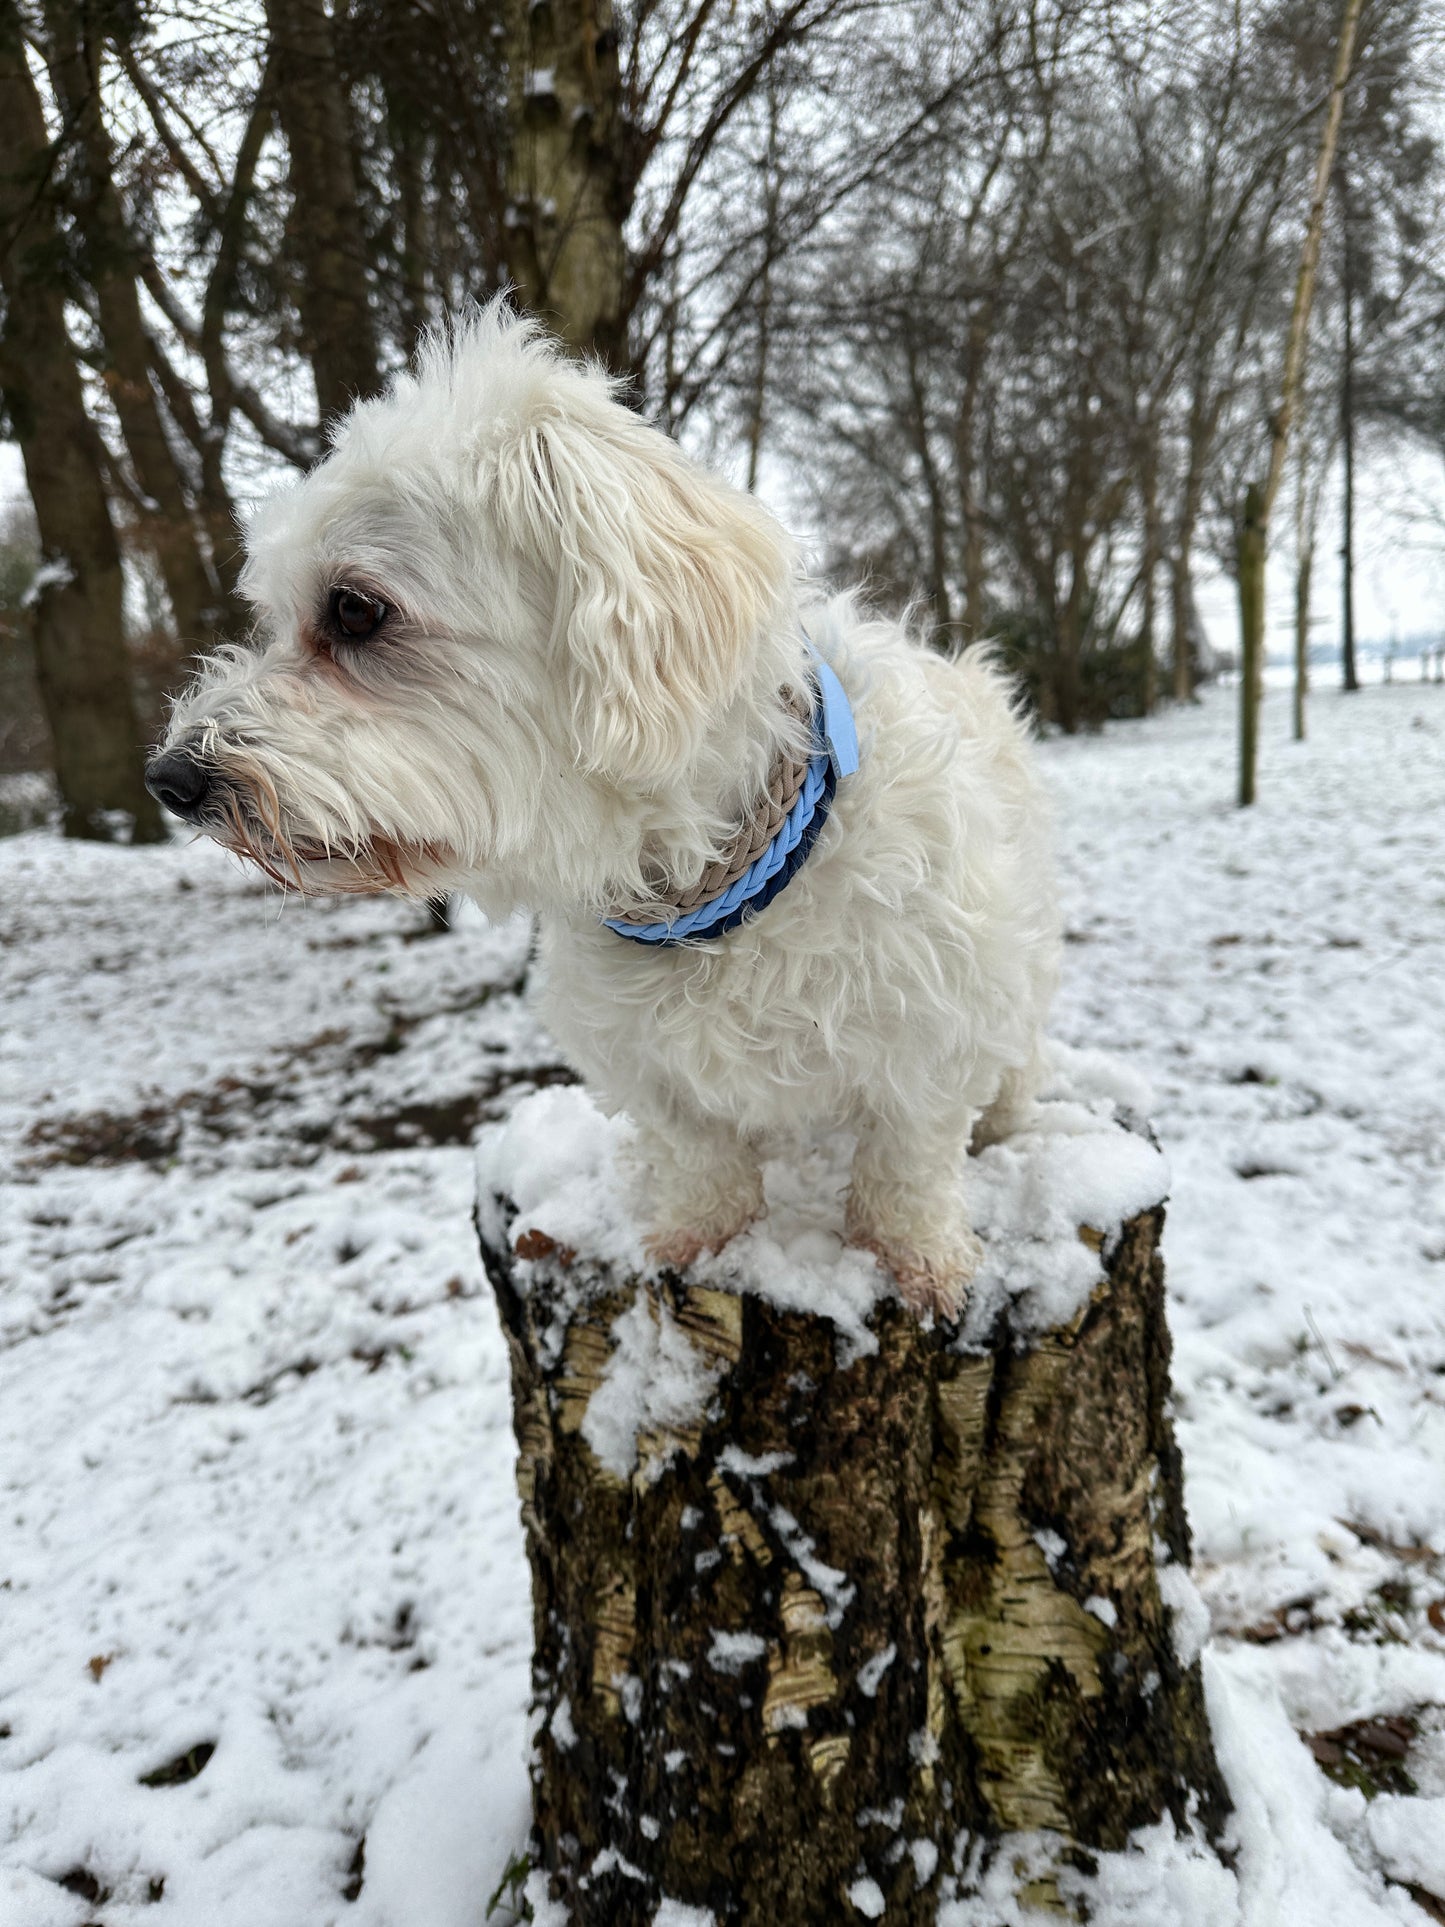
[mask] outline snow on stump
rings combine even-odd
[[[603,1118],[580,1089],[540,1092],[481,1141],[478,1229],[511,1354],[518,1475],[535,1603],[532,1901],[539,1922],[688,1927],[727,1923],[934,1922],[940,1904],[1008,1876],[1019,1901],[1066,1911],[1096,1852],[1123,1849],[1134,1831],[1171,1819],[1205,1856],[1228,1811],[1206,1717],[1198,1660],[1202,1608],[1191,1583],[1180,1465],[1168,1413],[1169,1355],[1159,1243],[1167,1168],[1148,1138],[1115,1115],[1120,1074],[1095,1057],[1072,1054],[1034,1129],[969,1161],[970,1198],[988,1254],[960,1330],[919,1325],[870,1258],[841,1246],[847,1142],[830,1139],[768,1169],[768,1219],[682,1276],[648,1268],[628,1202],[627,1123]]]

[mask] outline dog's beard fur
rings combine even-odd
[[[245,790],[235,781],[225,785],[217,801],[217,822],[208,832],[223,847],[255,867],[289,895],[316,896],[339,894],[393,894],[408,897],[433,898],[447,887],[443,879],[457,866],[442,845],[405,843],[375,832],[351,847],[335,848],[323,840],[287,834],[269,784],[261,777]]]
[[[370,827],[350,813],[341,821],[285,805],[268,757],[240,741],[228,741],[214,717],[190,740],[212,775],[200,829],[233,854],[255,867],[286,893],[304,896],[389,893],[428,899],[446,887],[440,880],[457,866],[455,856],[440,839],[416,839]],[[203,682],[188,700],[202,700]]]

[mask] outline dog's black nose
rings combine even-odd
[[[211,775],[206,766],[183,751],[172,750],[164,752],[151,760],[145,770],[145,786],[162,806],[185,821],[193,822],[199,819],[211,786]]]

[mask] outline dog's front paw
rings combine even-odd
[[[675,1228],[655,1230],[644,1239],[644,1246],[650,1260],[659,1266],[677,1270],[685,1269],[704,1255],[716,1253],[755,1221],[756,1214],[749,1214],[726,1228],[718,1229]]]
[[[645,1232],[644,1243],[649,1259],[659,1266],[682,1270],[707,1253],[716,1253],[765,1213],[765,1198],[761,1170],[755,1151],[732,1131],[718,1127],[706,1135],[683,1135],[644,1124],[639,1132],[635,1152],[635,1205]]]
[[[649,1235],[644,1242],[645,1249],[650,1260],[658,1266],[678,1270],[687,1268],[706,1252],[715,1248],[700,1234],[681,1229]]]
[[[905,1305],[918,1317],[933,1316],[947,1322],[957,1322],[966,1307],[969,1285],[983,1258],[983,1245],[972,1231],[949,1253],[925,1253],[912,1246],[900,1244],[854,1231],[848,1242],[872,1253],[894,1278]]]

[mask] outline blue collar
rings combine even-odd
[[[815,746],[803,787],[777,835],[746,872],[718,896],[673,919],[642,926],[604,918],[605,926],[621,937],[651,946],[672,947],[722,936],[764,909],[784,888],[802,866],[826,820],[838,782],[857,771],[859,758],[856,728],[848,698],[836,674],[809,643],[811,667],[816,690],[812,727]]]

